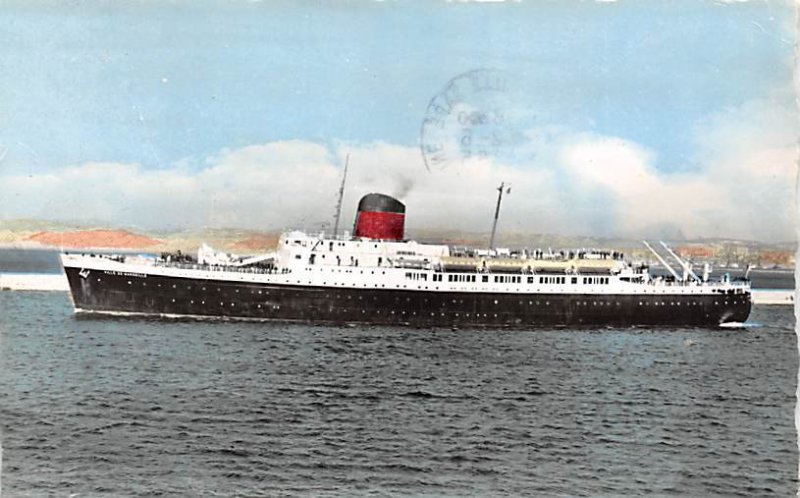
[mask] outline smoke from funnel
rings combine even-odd
[[[397,179],[397,183],[393,191],[393,197],[401,198],[405,198],[409,194],[412,189],[414,185],[414,181],[412,178],[404,176],[399,176]]]

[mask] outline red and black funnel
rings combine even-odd
[[[405,205],[393,197],[377,193],[371,193],[363,196],[359,203],[355,223],[355,236],[383,240],[403,240],[404,234]]]

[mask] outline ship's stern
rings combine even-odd
[[[752,309],[752,294],[749,287],[734,289],[732,294],[725,295],[724,307],[719,314],[718,325],[722,326],[728,324],[744,323],[748,319]]]

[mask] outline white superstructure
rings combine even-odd
[[[739,282],[704,282],[698,279],[674,280],[651,276],[645,266],[634,266],[618,258],[608,259],[609,252],[573,252],[571,257],[556,258],[551,252],[520,253],[517,257],[453,257],[449,246],[408,241],[386,241],[363,239],[334,239],[321,234],[314,236],[296,230],[281,235],[276,251],[246,258],[226,259],[206,246],[205,253],[215,255],[202,264],[121,256],[90,256],[83,254],[66,254],[61,257],[65,266],[82,267],[129,274],[133,277],[144,274],[200,279],[322,287],[396,289],[449,292],[492,293],[623,294],[676,294],[743,293],[748,287]]]

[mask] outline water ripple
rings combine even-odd
[[[0,292],[0,418],[3,430],[3,492],[9,496],[311,496],[396,495],[586,496],[607,495],[746,496],[790,495],[795,489],[797,462],[793,418],[797,358],[791,308],[755,307],[753,320],[763,326],[733,330],[674,329],[440,330],[142,320],[75,320],[63,294]]]

